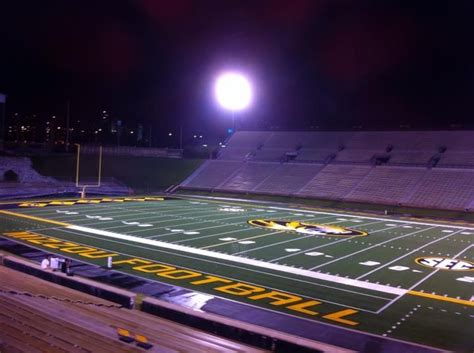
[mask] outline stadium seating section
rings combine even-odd
[[[474,209],[474,131],[346,132],[265,132],[239,131],[232,136],[225,147],[221,149],[217,159],[206,162],[180,185],[184,188],[285,195],[399,205],[441,209],[468,210]]]
[[[135,310],[119,308],[116,304],[26,275],[0,266],[0,347],[0,351],[8,353],[53,352],[101,352],[105,353],[136,352],[144,352],[145,344],[153,345],[151,352],[262,352],[262,350],[250,347]],[[129,344],[120,339],[118,333],[127,330],[133,339]]]

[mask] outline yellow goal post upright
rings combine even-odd
[[[76,188],[80,189],[79,194],[80,192],[80,198],[83,199],[86,197],[86,192],[87,188],[101,188],[102,168],[102,146],[99,146],[99,157],[98,168],[97,183],[93,184],[93,183],[80,184],[80,170],[81,162],[80,158],[81,146],[80,144],[74,144],[77,148],[76,163]]]

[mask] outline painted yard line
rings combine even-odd
[[[43,208],[31,208],[23,207],[19,208],[26,214],[33,215],[46,215],[56,210],[81,211],[89,212],[95,210],[111,210],[124,209],[117,206],[124,204],[110,203],[104,203],[102,204],[85,204],[63,205],[47,206]],[[127,209],[134,209],[138,206],[149,206],[147,207],[139,207],[140,210],[143,210],[147,208],[158,208],[165,209],[176,208],[177,205],[169,205],[165,207],[160,206],[156,203],[151,204],[151,202],[145,205],[141,204],[140,205],[128,203],[125,205],[128,205]]]
[[[234,216],[221,218],[216,220],[203,220],[198,218],[190,217],[182,217],[188,219],[197,219],[203,221],[197,222],[193,222],[175,225],[174,227],[181,227],[185,225],[192,225],[206,223],[218,223],[224,220],[235,219],[235,218],[239,219],[246,218],[240,214],[239,216]],[[227,226],[240,225],[247,226],[246,220],[240,220],[239,222],[229,223],[218,224],[218,225],[200,228],[192,228],[193,231],[223,227]],[[169,226],[152,228],[135,231],[129,232],[133,234],[135,233],[142,232],[148,230],[154,230],[168,228],[174,226],[172,225]],[[171,233],[166,233],[158,235],[151,236],[147,236],[147,238],[161,237],[164,236],[176,234],[175,232],[169,232]],[[251,229],[255,229],[252,227],[247,227]]]
[[[278,232],[273,232],[254,236],[240,239],[231,241],[223,242],[224,243],[215,244],[199,248],[202,249],[207,249],[220,246],[223,245],[225,245],[237,242],[242,241],[259,238],[268,236],[278,234],[284,233],[284,231],[276,231]]]
[[[279,241],[281,242],[266,245],[234,253],[231,254],[234,255],[238,255],[244,253],[248,253],[255,250],[259,250],[267,248],[271,246],[273,246],[287,243],[299,240],[313,237],[317,237],[319,239],[327,239],[330,237],[326,236],[320,236],[314,235],[310,234],[312,235],[307,235],[303,237],[297,238],[293,238],[289,240]],[[336,240],[338,241],[333,241],[329,243],[320,245],[315,248],[311,248],[304,251],[305,252],[310,251],[317,248],[318,249],[322,247],[341,242],[341,240]],[[363,224],[356,225],[359,227],[366,226],[370,224],[379,223],[381,222],[376,221],[378,222],[374,222]],[[377,231],[375,231],[371,233],[375,233]],[[328,223],[324,223],[322,224],[326,224]]]
[[[192,239],[186,239],[177,241],[173,241],[170,243],[176,244],[184,242],[198,240],[206,238],[220,236],[233,233],[240,232],[244,232],[254,230],[258,230],[256,229],[248,228],[242,229],[238,228],[238,229],[233,230],[216,234],[207,235],[198,237],[190,238]],[[178,233],[176,234],[180,234],[182,233]]]
[[[253,226],[249,226],[246,221],[238,221],[240,222],[230,223],[226,223],[222,225],[219,225],[201,228],[193,229],[194,231],[201,230],[210,229],[229,226],[235,226],[240,225],[248,230],[253,230],[258,228]],[[166,233],[161,235],[151,236],[145,237],[148,238],[152,238],[150,239],[157,238],[163,236],[178,234],[174,232],[170,232],[172,233]],[[211,236],[220,236],[224,233],[218,233],[210,235]],[[275,217],[278,219],[286,218],[286,216],[277,216],[279,217]],[[320,217],[322,218],[317,218],[319,219],[330,218],[332,217]],[[180,227],[185,224],[179,224],[179,228]],[[217,219],[216,221],[213,222],[217,222]],[[231,217],[234,218],[236,217]],[[239,217],[242,218],[244,217]],[[189,239],[192,240],[194,239]]]
[[[230,267],[266,275],[271,277],[275,277],[322,287],[329,288],[358,295],[370,297],[386,301],[387,300],[391,300],[389,298],[353,291],[346,289],[326,285],[288,277],[239,266],[231,265],[201,258],[184,255],[179,255],[185,258],[214,264],[214,265]],[[327,303],[350,308],[370,313],[377,313],[375,311],[346,304],[343,304],[329,300],[289,291],[269,286],[266,284],[260,284],[252,282],[242,278],[238,279],[234,277],[212,273],[205,271],[201,271],[208,274],[214,274],[238,282],[243,281],[252,285],[258,286],[262,286],[269,289],[293,294]],[[102,238],[75,232],[67,229],[60,229],[64,232],[98,240],[103,239]],[[133,255],[122,251],[119,253],[134,258],[139,258],[151,261],[156,261],[156,259]],[[197,269],[161,261],[159,262],[171,266],[177,266],[181,268],[193,271]],[[130,244],[114,240],[108,239],[106,241],[122,245],[126,247],[130,247]],[[150,250],[150,248],[134,244],[133,247],[146,250]],[[45,251],[45,249],[29,244],[26,245],[39,250]],[[108,252],[110,249],[103,248],[94,245],[94,248]],[[172,255],[177,255],[174,253],[162,250],[158,250],[156,251]],[[73,242],[84,246],[91,246],[90,244],[75,241]],[[40,233],[37,234],[58,239],[58,236],[52,236]],[[289,314],[289,316],[300,317]],[[220,298],[219,295],[213,295]],[[143,278],[138,276],[134,277]],[[16,242],[13,238],[12,240]]]
[[[440,271],[440,269],[436,269],[426,276],[424,277],[409,288],[408,287],[407,294],[416,296],[425,297],[442,301],[452,302],[460,304],[474,306],[474,302],[472,302],[455,298],[425,293],[425,292],[416,291],[412,290],[428,279]],[[401,294],[396,297],[390,301],[377,311],[378,314],[382,312],[389,307],[399,300],[405,294]],[[470,248],[474,246],[474,245],[470,245],[459,253],[454,256],[454,259],[461,255]]]
[[[356,278],[356,279],[360,279],[365,277],[369,275],[398,261],[428,246],[443,240],[452,236],[462,231],[463,230],[459,230],[457,231],[449,234],[443,237],[439,238],[438,238],[415,249],[401,256],[396,258],[391,261],[368,272]]]
[[[206,246],[199,249],[205,249],[215,247],[221,245],[235,243],[237,243],[244,240],[248,240],[256,238],[260,238],[260,235],[255,237],[246,238],[242,239],[238,239],[223,243],[217,244],[210,246]],[[308,237],[309,236],[302,236],[304,237],[296,238],[292,238],[294,239],[284,241],[284,243],[288,242],[289,241],[293,241],[297,239],[304,239]],[[282,233],[286,233],[287,232],[285,229],[284,231],[271,233],[267,235]],[[323,224],[332,224],[340,222],[345,222],[343,221],[338,221],[334,222],[322,223]],[[274,246],[277,244],[271,244],[268,246]],[[311,235],[311,236],[316,237],[315,235]],[[319,239],[323,237],[317,237]],[[308,251],[309,250],[305,250],[304,252]]]
[[[155,218],[161,218],[166,217],[173,216],[177,213],[186,214],[201,213],[201,212],[212,214],[211,210],[203,210],[199,211],[193,210],[189,210],[189,212],[181,212],[183,209],[176,208],[174,209],[170,209],[162,211],[153,212],[142,210],[143,211],[136,210],[129,210],[124,208],[120,214],[112,215],[106,215],[107,216],[112,216],[116,218],[121,217],[128,218],[138,216],[138,218],[133,218],[132,221],[142,220],[146,219]],[[115,222],[118,220],[111,220],[113,221],[102,222],[102,224]],[[130,211],[134,212],[133,216],[130,213]],[[110,229],[114,228],[118,228],[117,226],[115,227],[110,227]],[[141,217],[142,214],[145,217]],[[184,210],[188,211],[188,209]],[[102,214],[100,215],[104,215],[106,214]]]
[[[223,218],[219,218],[215,220],[203,219],[196,217],[182,217],[185,219],[198,219],[204,221],[201,223],[214,221],[216,222],[225,219],[237,218],[246,217],[243,215],[239,215],[237,216],[227,217]],[[217,210],[213,209],[209,209],[208,211],[213,211],[209,213],[210,217],[221,216]],[[149,228],[147,229],[139,230],[132,232],[134,233],[151,230],[155,228]],[[104,228],[107,229],[111,229],[118,228],[120,227],[112,227],[108,228]],[[255,214],[255,217],[262,215],[260,214]],[[180,214],[176,214],[175,216],[179,217],[180,215]],[[152,212],[148,212],[147,214],[154,213]],[[185,213],[181,213],[182,216]],[[152,218],[150,217],[145,217],[148,218]],[[143,219],[145,218],[141,218],[139,219]],[[188,213],[187,211],[186,214]],[[283,212],[278,212],[281,213]],[[179,219],[174,219],[177,220]],[[152,223],[154,222],[149,222]],[[195,222],[198,223],[200,222]]]
[[[165,222],[178,221],[185,219],[195,219],[200,220],[200,218],[198,217],[180,216],[182,215],[203,213],[200,216],[212,215],[213,212],[209,212],[209,210],[204,210],[200,211],[183,212],[178,214],[178,212],[174,212],[169,214],[158,216],[157,214],[153,214],[149,216],[145,217],[134,218],[129,221],[136,221],[150,219],[160,219],[164,217],[169,217],[166,219],[154,222],[152,221],[146,223],[157,224]],[[115,229],[124,227],[123,223],[122,225],[116,226],[112,226],[103,229]],[[160,229],[160,227],[151,227],[147,229],[142,229],[138,231],[133,232],[138,232],[146,230],[147,231],[149,230]],[[168,218],[172,216],[174,218]]]
[[[26,215],[19,213],[12,212],[4,210],[0,210],[0,214],[2,214],[23,218],[41,222],[53,224],[65,227],[70,225],[69,224],[61,222],[51,220],[39,217],[32,216]]]
[[[371,246],[349,254],[338,258],[327,262],[316,266],[312,268],[309,270],[313,270],[324,266],[344,259],[355,255],[366,251],[380,246],[387,243],[410,236],[425,231],[435,228],[436,227],[429,227],[431,228],[427,228],[413,232],[389,239],[385,241]]]
[[[283,244],[290,242],[308,238],[312,237],[316,237],[319,239],[327,239],[327,237],[314,235],[310,235],[302,236],[282,241],[275,243],[262,246],[235,253],[230,253],[233,255],[238,255],[242,253],[247,253],[256,250],[264,249],[269,247],[272,246]],[[227,232],[217,234],[207,235],[206,235],[202,237],[197,237],[190,240],[195,240],[203,238],[207,238],[216,236],[220,236],[224,234],[226,234],[238,232],[242,232],[248,230],[252,230],[252,228],[248,228],[250,229],[245,229],[243,230],[239,229]],[[172,242],[174,244],[185,242],[189,240],[178,240],[180,241]],[[330,218],[333,216],[328,216],[330,217],[324,217],[318,218],[315,220],[320,220],[326,218]],[[322,223],[325,224],[329,224],[327,223]],[[242,240],[237,240],[240,241]]]
[[[154,231],[154,230],[167,228],[172,227],[180,227],[184,225],[196,224],[211,223],[217,223],[219,220],[209,221],[205,221],[199,218],[195,217],[182,217],[178,218],[174,218],[158,222],[149,222],[155,224],[166,222],[177,221],[170,225],[166,225],[163,227],[152,227],[129,232],[131,234]],[[213,228],[226,227],[230,225],[242,224],[242,221],[235,223],[228,223],[220,224],[213,226],[206,227],[193,229],[191,230],[197,230],[208,229]],[[148,238],[152,239],[177,234],[181,234],[184,232],[174,233],[176,232],[163,233],[165,234],[153,235],[146,236],[143,238]],[[180,223],[178,222],[187,219],[199,220],[199,222]],[[237,217],[228,217],[225,219],[235,218]]]
[[[437,269],[435,270],[419,281],[415,283],[415,284],[408,288],[409,291],[413,290],[415,288],[428,279],[439,271],[441,270],[439,269]],[[457,254],[452,258],[455,259],[459,256],[461,256],[461,255],[472,247],[474,247],[474,244],[467,247]]]
[[[237,229],[232,231],[224,232],[208,235],[202,237],[198,237],[172,242],[171,243],[175,244],[183,242],[191,241],[196,240],[203,238],[216,237],[221,237],[222,235],[237,232],[241,232],[251,230],[257,230],[260,228],[254,227],[249,227],[245,229]],[[240,239],[236,239],[236,240],[223,243],[214,244],[208,247],[215,247],[226,244],[239,242],[245,240],[252,239],[250,238],[244,238]],[[217,226],[212,227],[200,228],[194,230],[200,230],[212,228],[216,228]],[[183,234],[181,233],[169,233],[166,235],[170,235]],[[160,237],[161,236],[154,236],[152,237],[145,237],[152,239]],[[240,221],[239,223],[228,224],[227,226],[232,225],[240,225]],[[284,231],[280,232],[276,232],[268,234],[268,235],[272,234],[276,234],[284,232]],[[293,240],[305,238],[300,236],[299,238],[294,238]],[[322,217],[318,219],[329,218],[333,218],[331,217]],[[278,217],[275,219],[282,218],[287,218],[285,217]],[[323,224],[329,224],[328,222]],[[206,246],[201,248],[207,248]]]
[[[66,228],[108,237],[116,238],[172,250],[199,255],[206,257],[214,258],[237,263],[242,263],[248,265],[286,273],[291,273],[297,275],[341,284],[361,288],[368,289],[380,292],[398,295],[406,293],[406,289],[397,288],[389,286],[365,282],[341,277],[333,275],[324,274],[302,269],[246,258],[200,249],[148,239],[111,232],[84,227],[72,225]]]
[[[352,236],[346,238],[340,239],[333,242],[321,245],[311,248],[285,255],[275,259],[270,260],[270,262],[277,261],[286,258],[290,257],[304,253],[321,248],[332,245],[347,241],[356,238],[360,237],[358,236]],[[370,234],[372,234],[380,232],[391,229],[398,228],[396,227],[387,227],[389,228],[385,228],[373,231],[372,230]]]
[[[121,208],[122,212],[114,217],[118,217],[123,215],[127,217],[125,218],[131,217],[129,211],[133,211],[138,215],[148,215],[145,217],[134,218],[133,220],[141,220],[146,219],[153,218],[157,219],[158,218],[168,217],[182,210],[188,210],[191,208],[175,208],[169,209],[162,211],[152,212],[144,210],[138,210],[134,209],[130,210],[127,208]],[[203,212],[207,213],[212,214],[210,209],[200,211],[192,210],[190,212],[180,213],[182,214]],[[111,223],[117,222],[117,220],[113,220],[113,221],[89,223],[84,225],[91,225]],[[119,225],[121,226],[117,226],[106,228],[104,229],[112,229],[117,228],[124,227],[124,225]],[[170,214],[162,214],[165,212],[170,212]]]
[[[196,240],[201,238],[214,237],[218,237],[224,234],[240,231],[243,231],[256,230],[255,228],[247,227],[243,227],[243,229],[239,228],[233,231],[227,232],[221,232],[215,233],[201,237],[189,238],[182,241],[189,241]],[[237,222],[235,223],[221,224],[213,226],[206,227],[200,228],[193,228],[192,231],[199,231],[203,230],[220,228],[225,227],[234,226],[238,226],[242,224],[242,222]],[[154,239],[159,238],[166,236],[169,236],[182,234],[187,231],[183,230],[182,232],[172,232],[159,235],[148,236],[144,238]],[[189,223],[187,224],[180,224],[177,226],[181,227],[183,225],[193,224],[194,223]]]
[[[82,213],[82,214],[89,213],[93,213],[90,215],[99,216],[113,216],[117,217],[122,215],[130,216],[130,211],[136,212],[140,212],[142,214],[149,214],[149,212],[145,212],[145,210],[140,211],[132,209],[115,207],[108,205],[106,206],[102,206],[103,210],[114,209],[110,212],[102,211],[96,208],[90,209]],[[44,216],[55,216],[55,220],[56,219],[60,221],[65,220],[72,222],[77,222],[88,221],[85,219],[77,219],[79,215],[62,215],[56,212],[57,209],[50,209],[49,212],[44,214]],[[171,208],[163,211],[164,212],[171,212],[174,210],[180,210],[180,208]],[[64,207],[63,211],[78,212],[82,212],[78,209],[70,210],[71,209],[66,210]],[[101,222],[104,223],[110,223],[115,221],[109,221],[107,222]],[[97,205],[93,206],[101,207]]]
[[[305,236],[297,238],[292,238],[288,240],[283,241],[271,244],[267,244],[267,245],[254,248],[243,251],[238,252],[234,253],[230,253],[233,255],[238,255],[243,253],[247,253],[255,250],[259,250],[270,247],[283,244],[290,242],[296,241],[312,237],[314,237],[314,235],[308,235],[306,236]],[[323,237],[319,238],[317,239],[323,239],[321,238]]]
[[[302,212],[314,214],[324,214],[337,216],[342,217],[347,217],[363,219],[367,219],[378,220],[387,222],[391,223],[393,222],[400,223],[413,224],[434,227],[452,228],[459,229],[465,229],[474,230],[474,228],[470,227],[466,227],[434,223],[416,222],[414,221],[400,220],[388,218],[373,217],[353,215],[341,213],[337,213],[318,211],[313,211],[301,209],[297,209],[282,207],[272,206],[267,207],[271,209],[281,210],[285,210],[295,212]]]

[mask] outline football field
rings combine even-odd
[[[37,248],[104,267],[108,257],[112,257],[114,269],[145,278],[168,283],[209,295],[222,297],[287,315],[427,346],[471,353],[474,349],[474,341],[471,336],[474,331],[474,227],[383,217],[379,217],[224,199],[138,197],[134,198],[102,198],[82,200],[60,200],[2,204],[0,211],[0,233],[3,237]]]

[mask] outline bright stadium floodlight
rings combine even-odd
[[[218,77],[215,84],[215,95],[218,102],[225,109],[232,111],[233,127],[235,131],[235,122],[234,118],[235,112],[243,110],[250,105],[252,98],[252,89],[249,80],[241,74],[233,72],[227,72]]]

